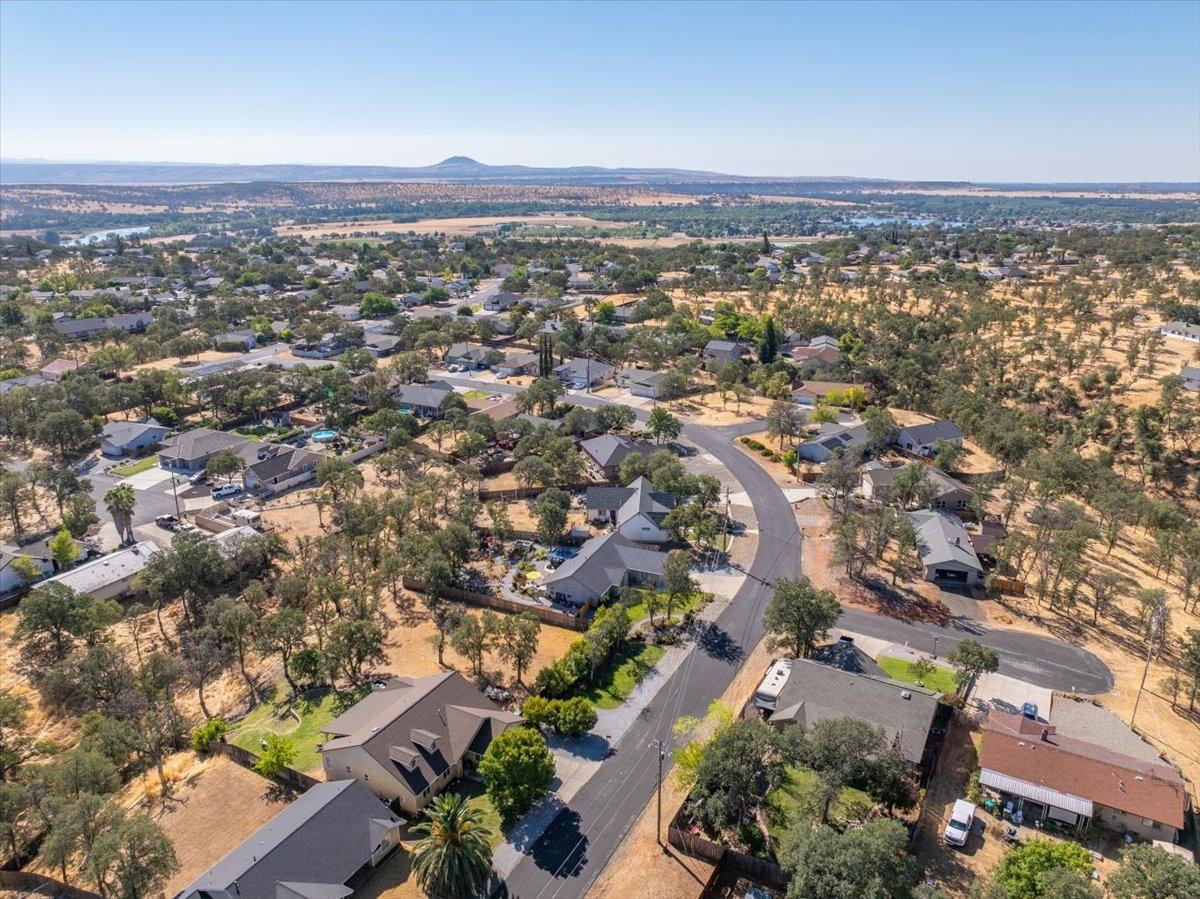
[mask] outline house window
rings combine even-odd
[[[347,765],[346,767],[345,765],[345,770],[347,773],[351,773],[351,767]]]

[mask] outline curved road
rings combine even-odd
[[[768,473],[729,442],[744,428],[711,428],[687,424],[683,435],[723,464],[748,493],[757,519],[758,545],[745,582],[723,613],[716,619],[600,767],[531,846],[520,847],[526,854],[500,889],[500,894],[517,899],[582,899],[653,794],[656,785],[658,740],[670,751],[673,745],[672,724],[680,715],[701,716],[732,681],[745,658],[763,636],[762,613],[775,579],[799,574],[801,540],[793,508]],[[1002,672],[1054,689],[1103,694],[1113,687],[1111,673],[1093,654],[1060,641],[1012,631],[990,630],[968,622],[958,627],[915,625],[853,609],[844,609],[839,625],[845,629],[900,642],[925,650],[947,652],[957,640],[971,636],[999,650]],[[517,389],[460,378],[444,378],[450,382],[509,393]],[[573,401],[590,406],[605,402],[591,396],[572,396]]]

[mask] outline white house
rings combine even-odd
[[[1167,337],[1195,342],[1200,342],[1200,324],[1196,324],[1179,321],[1173,321],[1162,325],[1159,329],[1159,333]]]
[[[68,587],[79,594],[87,594],[98,599],[107,599],[123,597],[131,593],[133,580],[144,569],[151,558],[161,550],[152,541],[142,541],[132,545],[84,563],[74,568],[48,579],[44,583],[58,583]]]

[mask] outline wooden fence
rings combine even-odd
[[[488,490],[481,489],[478,494],[480,500],[499,499],[509,500],[535,497],[541,494],[547,487],[517,487],[513,488]],[[590,487],[597,487],[620,486],[616,480],[604,480],[602,481],[588,481],[563,485],[551,485],[569,493],[584,492]]]
[[[7,890],[23,890],[47,897],[67,897],[67,899],[102,899],[98,894],[62,882],[52,877],[32,872],[10,871],[0,870],[0,888]]]
[[[589,623],[588,618],[539,605],[521,603],[498,596],[455,588],[443,588],[440,592],[443,597],[450,600],[517,614],[527,612],[532,613],[544,623],[580,631],[586,630]],[[403,587],[414,592],[427,593],[427,586],[422,580],[406,576],[401,579]]]
[[[215,749],[235,763],[253,771],[260,757],[253,752],[222,740],[212,744]],[[281,783],[296,790],[303,791],[308,789],[322,781],[308,774],[286,767],[283,772],[275,779]]]
[[[738,851],[709,839],[703,835],[690,833],[684,828],[682,818],[683,812],[682,807],[668,827],[668,843],[683,853],[704,860],[771,887],[782,889],[786,888],[789,878],[780,866],[772,862]]]

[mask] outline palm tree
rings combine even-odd
[[[122,484],[111,489],[105,494],[104,501],[107,510],[114,520],[123,544],[133,540],[132,518],[136,502],[136,495],[132,487],[127,484]]]
[[[459,794],[445,793],[433,800],[426,811],[427,820],[415,826],[413,830],[424,835],[412,850],[412,865],[419,884],[432,899],[465,899],[476,895],[488,881],[491,870],[490,830],[483,824],[483,810],[467,805],[465,797]]]

